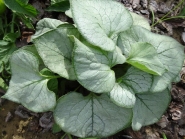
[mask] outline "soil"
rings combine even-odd
[[[5,101],[2,107],[0,107],[0,139],[60,139],[61,135],[61,133],[56,134],[52,134],[51,131],[43,131],[42,126],[41,128],[38,123],[40,119],[34,116],[30,116],[27,118],[22,118],[14,113],[16,109],[19,105],[10,101]],[[11,113],[12,116],[9,119],[8,113]]]
[[[53,124],[53,120],[52,113],[39,113],[39,114],[31,112],[20,105],[9,101],[0,99],[0,139],[60,139],[64,134],[63,132],[53,133],[51,128]],[[167,110],[166,111],[159,122],[153,125],[144,127],[139,131],[136,132],[131,130],[130,128],[120,132],[113,136],[106,138],[109,139],[165,139],[165,137],[168,139],[185,139],[185,75],[185,68],[183,68],[181,74],[181,80],[176,83],[172,83],[171,95],[172,99]],[[151,8],[155,15],[155,21],[157,21],[163,16],[176,6],[181,0],[172,1],[174,0],[165,1],[167,0],[118,0],[126,6],[129,10],[142,15],[148,19],[150,23],[152,23]],[[181,44],[185,44],[185,19],[172,19],[165,22],[160,23],[153,27],[153,32],[166,35],[171,36],[181,43]],[[50,4],[49,0],[45,0],[41,1],[31,0],[30,3],[37,8],[40,13],[38,17],[34,22],[35,25],[41,18],[48,17],[58,19],[64,21],[71,21],[63,13],[49,12],[43,10]],[[29,42],[30,35],[34,34],[34,30],[27,30],[23,29],[21,39],[17,41],[17,46],[21,47],[25,45]],[[180,11],[180,7],[168,15],[170,16],[168,17],[177,15]],[[4,92],[0,90],[2,96]],[[67,135],[64,139],[68,139]],[[71,137],[75,139],[77,137]]]

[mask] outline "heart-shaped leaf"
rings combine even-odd
[[[162,75],[165,71],[165,69],[163,65],[159,59],[158,54],[156,50],[151,44],[147,43],[139,42],[140,43],[135,43],[131,45],[131,49],[129,53],[129,56],[127,60],[128,63],[142,70],[151,74],[158,75]]]
[[[116,46],[114,42],[111,40],[112,36],[128,29],[132,26],[132,17],[123,5],[115,1],[109,0],[108,1],[102,0],[70,0],[71,8],[73,19],[83,37],[92,44],[99,47],[104,50],[108,51],[112,51],[114,50]]]
[[[64,131],[73,135],[84,138],[89,137],[100,137],[98,138],[109,136],[127,127],[130,123],[130,121],[132,117],[132,111],[133,110],[120,107],[111,102],[109,98],[106,94],[100,95],[102,96],[97,96],[93,93],[85,97],[80,94],[75,92],[72,92],[62,97],[58,100],[56,108],[54,112],[54,118],[56,122],[62,129]]]
[[[52,71],[67,79],[73,80],[76,79],[76,76],[75,76],[73,67],[71,61],[71,56],[73,48],[73,43],[68,36],[68,35],[72,35],[78,33],[77,29],[72,25],[66,24],[67,25],[62,25],[59,27],[55,29],[49,31],[45,33],[33,40],[34,43],[38,51],[38,52],[43,60],[45,65]]]
[[[49,80],[50,79],[41,76],[39,72],[39,63],[37,58],[31,53],[25,50],[21,50],[14,52],[11,58],[11,66],[12,76],[9,87],[7,93],[2,97],[8,99],[15,102],[20,103],[27,108],[35,112],[42,112],[46,111],[51,110],[55,107],[56,101],[55,95],[52,91],[48,90],[47,84]]]
[[[114,52],[106,52],[96,47],[91,46],[87,46],[79,41],[78,39],[74,38],[75,44],[73,60],[74,60],[74,66],[77,79],[81,84],[82,85],[89,90],[98,93],[103,93],[110,92],[114,86],[115,82],[115,73],[110,68],[115,65],[118,64],[122,64],[125,62],[125,58],[122,54],[120,49],[116,48]]]
[[[124,54],[128,57],[131,51],[131,44],[137,43],[138,42],[142,42],[151,44],[156,50],[158,54],[158,56],[161,62],[167,70],[162,76],[154,76],[153,79],[153,83],[150,92],[159,92],[165,89],[177,75],[180,71],[183,64],[184,58],[183,50],[183,46],[175,40],[174,39],[167,36],[156,34],[151,32],[146,29],[139,26],[133,26],[132,28],[126,31],[121,33],[118,39],[118,45],[121,49]]]
[[[168,91],[167,89],[162,92],[158,93],[154,93],[138,94],[136,96],[136,101],[135,105],[133,109],[133,113],[132,126],[133,130],[138,130],[143,126],[152,124],[160,120],[161,117],[164,112],[168,106],[168,105],[170,101],[170,97],[169,90]]]

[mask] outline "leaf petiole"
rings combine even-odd
[[[52,79],[61,78],[61,76],[47,76],[40,73],[40,76],[44,77],[48,79]]]

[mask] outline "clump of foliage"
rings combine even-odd
[[[143,126],[152,124],[158,121],[166,109],[170,100],[170,96],[168,86],[178,75],[184,61],[183,46],[173,39],[167,36],[151,33],[149,23],[142,17],[136,14],[130,12],[121,4],[115,1],[109,0],[105,1],[101,0],[70,0],[70,9],[67,13],[72,17],[75,24],[66,23],[58,20],[46,18],[38,22],[36,34],[31,37],[34,45],[25,47],[14,52],[10,60],[12,76],[7,93],[2,97],[21,104],[30,110],[37,112],[53,111],[55,121],[63,131],[82,138],[89,137],[106,137],[111,135],[130,126],[135,130],[139,130]],[[58,86],[63,88],[62,96],[59,95]],[[65,89],[64,81],[67,86],[71,86]]]
[[[16,40],[21,37],[20,29],[19,27],[19,23],[20,21],[25,24],[28,28],[34,28],[31,22],[31,20],[30,18],[36,17],[38,12],[37,11],[34,7],[28,4],[28,0],[16,0],[12,1],[8,0],[0,0],[0,88],[7,90],[7,86],[6,84],[8,81],[10,77],[10,68],[9,59],[14,51],[18,49],[15,43],[16,43]],[[8,13],[8,17],[7,15]]]

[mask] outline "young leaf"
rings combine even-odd
[[[126,31],[121,33],[118,39],[118,45],[121,49],[124,54],[128,57],[131,51],[131,44],[135,43],[140,42],[148,43],[155,47],[156,50],[158,54],[158,56],[161,62],[167,70],[162,76],[154,76],[153,83],[150,92],[159,92],[165,89],[177,75],[180,71],[183,64],[184,59],[183,46],[175,40],[174,39],[167,36],[156,34],[151,32],[146,29],[139,26],[133,26],[132,28]]]
[[[72,35],[77,33],[78,32],[76,28],[75,29],[73,25],[64,25],[66,26],[61,26],[53,30],[49,31],[33,40],[38,52],[43,60],[45,65],[52,71],[67,79],[74,80],[76,79],[76,77],[74,73],[74,69],[71,62],[71,56],[73,48],[73,43],[68,37],[68,35]]]
[[[132,113],[131,109],[128,109],[120,107],[111,102],[108,96],[105,94],[98,96],[91,94],[85,97],[80,94],[75,92],[72,92],[62,97],[58,100],[57,105],[54,112],[54,118],[56,122],[62,129],[62,130],[75,136],[82,137],[82,138],[93,137],[98,137],[100,138],[109,136],[125,128],[130,124],[130,121],[132,117]]]
[[[14,52],[12,56],[10,61],[11,67],[12,77],[11,79],[9,88],[7,92],[7,93],[2,97],[15,102],[20,103],[27,108],[35,112],[42,112],[46,111],[51,110],[53,109],[56,103],[56,100],[55,95],[52,91],[48,90],[47,83],[50,79],[41,76],[39,72],[39,63],[37,58],[31,53],[27,51],[23,50],[19,50],[19,51]]]
[[[9,67],[8,64],[9,66],[8,62],[9,64],[9,59],[12,53],[17,49],[14,43],[9,42],[1,40],[0,41],[0,65],[1,69],[0,67],[0,73],[3,69],[2,70],[2,65],[4,62],[5,66]]]
[[[119,106],[127,108],[132,108],[135,104],[136,98],[133,90],[129,87],[122,83],[116,83],[114,87],[110,93],[110,98],[113,102]]]
[[[110,38],[116,34],[117,34],[128,29],[132,26],[132,17],[123,5],[115,1],[109,0],[108,1],[102,0],[70,0],[72,15],[74,21],[83,37],[92,44],[99,47],[104,50],[108,51],[112,51],[114,50],[116,46],[114,42]]]
[[[165,71],[165,69],[163,65],[159,59],[158,54],[156,50],[151,44],[147,43],[139,42],[140,43],[135,43],[131,45],[131,49],[129,53],[129,56],[127,60],[128,63],[142,70],[151,74],[158,75],[162,75]]]
[[[125,58],[122,54],[119,48],[116,48],[114,52],[106,52],[96,47],[91,46],[87,46],[80,42],[78,39],[74,38],[75,44],[73,60],[74,67],[77,78],[78,81],[87,89],[94,92],[99,93],[106,93],[111,91],[114,86],[115,82],[115,73],[110,68],[115,65],[118,64],[122,64],[125,62]]]
[[[5,5],[10,9],[13,11],[20,13],[22,13],[32,17],[36,17],[38,13],[36,9],[32,6],[28,4],[25,3],[25,1],[19,0],[4,0]]]
[[[132,130],[141,130],[139,129],[143,126],[152,124],[160,120],[160,119],[162,115],[165,111],[168,106],[168,105],[170,101],[170,97],[169,90],[168,91],[167,89],[162,92],[158,93],[153,93],[141,94],[137,94],[136,97],[137,98],[136,101],[135,105],[133,109]]]
[[[65,23],[63,22],[62,22],[59,20],[47,18],[45,18],[41,20],[37,23],[36,32],[34,35],[33,34],[31,38],[32,40],[37,38],[42,35],[45,34],[45,33],[57,28],[59,26]]]

